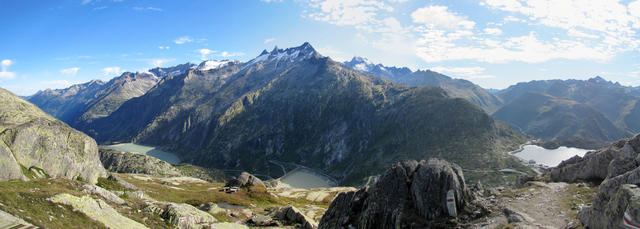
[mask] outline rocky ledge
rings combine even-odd
[[[640,183],[640,134],[634,137],[621,140],[605,148],[587,153],[584,157],[575,157],[563,162],[551,171],[550,178],[554,181],[576,182],[583,180],[601,182],[598,188],[598,192],[592,205],[583,207],[579,213],[579,217],[584,226],[591,228],[623,228],[623,224],[627,221],[636,224],[640,218],[640,192],[636,185]]]

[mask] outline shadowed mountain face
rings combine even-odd
[[[475,104],[491,114],[501,107],[502,103],[500,98],[477,85],[469,81],[461,79],[455,79],[439,73],[428,70],[419,70],[414,72],[405,67],[401,68],[384,66],[380,64],[374,64],[365,58],[359,57],[355,57],[351,60],[344,63],[345,65],[362,73],[369,74],[393,81],[399,83],[414,86],[428,86],[441,87],[452,97],[465,99]]]
[[[496,119],[508,121],[509,124],[521,128],[522,132],[547,140],[556,141],[565,141],[573,138],[592,139],[604,141],[612,141],[628,136],[629,133],[617,127],[612,123],[601,113],[590,106],[575,101],[558,98],[546,94],[540,93],[529,92],[520,96],[504,107],[493,114]]]
[[[520,165],[515,161],[500,154],[522,142],[522,138],[504,126],[497,123],[482,110],[466,100],[449,97],[441,88],[427,87],[420,88],[405,86],[355,71],[318,54],[307,42],[299,47],[266,51],[254,59],[245,63],[229,61],[222,63],[209,63],[209,67],[193,69],[184,74],[166,77],[142,96],[130,99],[109,115],[98,119],[81,129],[101,142],[133,141],[162,146],[180,153],[187,162],[210,167],[244,170],[276,177],[281,175],[282,169],[268,160],[288,162],[307,166],[324,172],[344,183],[359,183],[363,177],[380,173],[385,165],[401,159],[421,159],[431,157],[441,157],[469,168],[501,168]]]
[[[533,81],[525,83],[519,83],[497,93],[502,98],[506,105],[494,114],[495,118],[521,129],[526,133],[545,140],[563,141],[572,138],[582,138],[600,141],[610,141],[629,136],[633,133],[640,132],[640,97],[634,95],[636,89],[607,81],[599,77],[586,80],[561,80]],[[532,96],[531,92],[545,94]],[[524,118],[530,121],[523,122]]]

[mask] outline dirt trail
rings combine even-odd
[[[577,211],[569,209],[566,205],[566,200],[571,194],[567,189],[568,185],[565,183],[544,183],[536,182],[510,201],[508,200],[503,202],[504,206],[524,216],[530,217],[524,225],[533,226],[539,228],[564,228],[572,222],[575,224],[576,219],[572,217],[569,211]]]
[[[476,224],[471,228],[494,228],[508,224],[512,226],[508,228],[579,228],[580,222],[576,219],[577,209],[570,204],[579,196],[575,184],[532,182],[530,186],[518,189],[507,189],[501,192],[495,200],[495,204],[492,208],[495,213],[490,217],[486,218],[483,222]]]

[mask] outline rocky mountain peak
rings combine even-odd
[[[283,62],[294,62],[305,59],[313,57],[319,57],[320,55],[307,41],[301,45],[297,47],[288,48],[283,50],[275,46],[271,52],[268,52],[265,50],[257,57],[246,63],[250,65],[261,62],[274,62],[278,63]]]
[[[197,68],[195,68],[201,71],[207,71],[215,69],[217,69],[230,65],[239,63],[238,61],[234,60],[208,60],[199,64]]]

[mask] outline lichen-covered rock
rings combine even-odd
[[[111,172],[124,173],[137,173],[146,174],[159,177],[166,177],[181,176],[181,173],[170,164],[157,158],[142,154],[133,152],[126,152],[114,149],[100,148],[99,151],[100,155],[100,159],[105,168]]]
[[[64,193],[63,193],[49,198],[48,200],[54,203],[69,205],[73,207],[73,209],[81,212],[90,218],[104,224],[108,228],[119,228],[142,229],[147,228],[147,227],[135,221],[121,215],[114,209],[104,201],[100,199],[95,200],[88,196],[78,197]]]
[[[0,88],[0,180],[17,179],[27,179],[22,173],[21,166],[27,169],[36,168],[40,169],[48,175],[55,178],[62,178],[75,179],[79,177],[90,183],[96,183],[98,177],[104,177],[106,173],[99,159],[97,145],[95,141],[83,133],[73,129],[64,123],[43,112],[35,106],[5,90]]]
[[[246,172],[242,172],[237,178],[234,178],[227,182],[225,186],[230,187],[242,187],[259,186],[266,187],[263,181],[253,175]]]
[[[236,223],[225,222],[221,222],[223,223],[217,223],[211,224],[211,228],[220,229],[247,229],[250,228],[245,225]]]
[[[395,164],[379,177],[378,181],[370,187],[366,187],[356,191],[342,193],[337,196],[321,219],[319,228],[410,228],[436,227],[442,226],[439,221],[444,221],[449,218],[446,196],[449,190],[454,190],[455,196],[455,205],[459,212],[463,213],[463,209],[469,206],[472,199],[471,191],[466,187],[462,171],[459,166],[437,159],[431,159],[427,161],[403,161]]]
[[[284,224],[300,224],[301,228],[310,229],[317,228],[317,222],[311,218],[307,216],[295,207],[291,206],[288,206],[283,208],[279,209],[275,212],[274,218],[280,221]]]
[[[84,193],[93,194],[97,195],[107,200],[120,205],[125,204],[125,201],[115,194],[105,189],[95,185],[85,184],[87,185],[83,185],[83,191]]]
[[[217,220],[210,214],[206,212],[200,210],[195,207],[188,204],[183,204],[169,203],[166,208],[167,210],[162,214],[163,218],[173,225],[177,226],[181,228],[190,228],[199,229],[206,225],[217,222]]]
[[[119,184],[123,186],[124,188],[133,190],[137,190],[138,188],[134,185],[124,180],[113,174],[110,174],[107,179],[115,181]]]
[[[594,203],[593,207],[586,207],[581,210],[578,216],[586,228],[600,228],[604,229],[611,228],[627,228],[623,226],[624,217],[625,211],[628,215],[627,220],[633,221],[633,224],[637,224],[640,219],[640,189],[638,186],[629,184],[624,184],[611,196],[608,201],[599,200],[599,203]]]
[[[209,202],[204,204],[203,203],[200,207],[200,210],[207,212],[213,215],[220,213],[226,212],[226,210],[218,206],[216,203]]]

